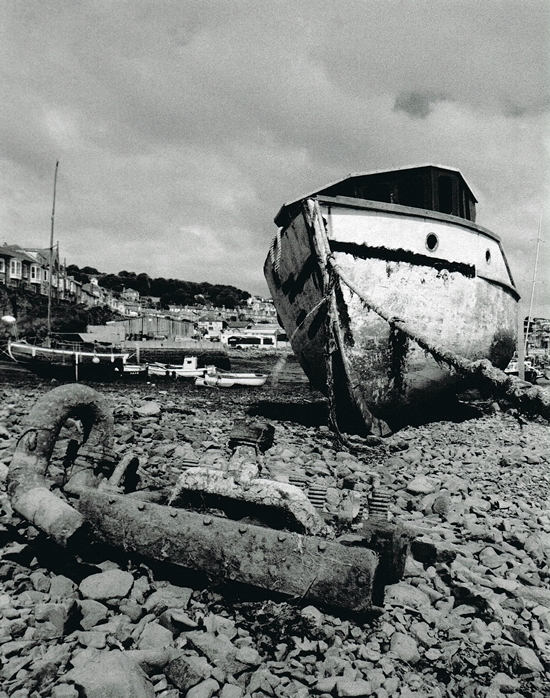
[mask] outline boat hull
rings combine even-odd
[[[196,379],[195,384],[199,386],[218,387],[232,387],[236,386],[255,387],[262,387],[266,382],[269,374],[235,373],[220,373],[214,372],[212,373],[207,373],[203,376]]]
[[[58,377],[72,379],[80,379],[99,380],[110,379],[122,375],[129,353],[97,351],[99,352],[62,349],[32,345],[22,342],[9,342],[8,351],[13,360],[24,365],[35,373],[48,377]]]
[[[277,237],[264,266],[266,279],[283,326],[291,340],[292,347],[312,385],[331,397],[339,428],[344,431],[373,431],[377,420],[383,420],[393,429],[416,420],[445,396],[455,394],[463,384],[463,379],[402,333],[391,329],[389,323],[362,301],[367,297],[371,308],[383,309],[385,317],[398,318],[433,346],[471,360],[487,358],[500,369],[505,367],[516,349],[517,295],[498,239],[480,227],[455,217],[378,203],[322,197],[309,203],[318,209],[321,226],[314,227],[305,207]],[[328,257],[345,273],[341,276],[360,289],[363,300],[345,283],[328,272]],[[437,244],[432,255],[426,247],[429,236],[434,234]]]

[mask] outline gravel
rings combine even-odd
[[[387,587],[383,607],[369,618],[350,617],[310,605],[280,601],[252,591],[246,594],[211,585],[184,570],[176,581],[161,568],[113,555],[112,559],[68,556],[12,511],[5,489],[7,471],[24,416],[52,384],[22,376],[0,384],[0,537],[0,698],[104,696],[218,698],[365,696],[414,698],[454,696],[543,698],[550,695],[550,442],[548,423],[528,419],[488,402],[475,418],[461,422],[437,422],[404,429],[385,439],[352,437],[340,444],[326,428],[326,404],[294,373],[292,381],[261,389],[204,389],[184,382],[149,384],[138,382],[94,386],[106,397],[115,414],[115,449],[119,457],[131,453],[139,458],[140,487],[169,490],[183,469],[199,464],[224,470],[230,458],[227,442],[235,421],[254,415],[274,425],[274,444],[260,459],[262,473],[280,481],[311,487],[322,499],[326,518],[339,516],[352,529],[363,514],[368,498],[377,493],[390,502],[386,516],[407,526],[416,535],[402,581]],[[79,425],[70,423],[60,439],[58,456]]]

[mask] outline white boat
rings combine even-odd
[[[534,384],[540,378],[544,377],[543,373],[527,358],[524,361],[524,374],[525,380]],[[507,375],[515,376],[519,376],[519,363],[517,359],[512,359],[504,371]]]
[[[443,398],[453,396],[465,384],[462,376],[435,358],[426,347],[470,361],[488,359],[501,370],[508,364],[516,347],[518,294],[498,236],[475,223],[475,197],[459,170],[433,165],[423,165],[394,170],[354,174],[285,204],[274,219],[278,228],[265,263],[265,275],[278,315],[294,351],[312,385],[328,395],[331,418],[343,432],[384,433],[417,419],[421,412],[438,412]]]
[[[198,357],[194,356],[189,356],[184,358],[182,365],[171,364],[153,363],[149,364],[148,369],[149,376],[167,377],[174,378],[195,378],[203,376],[207,370],[206,367],[198,367]]]
[[[148,371],[148,365],[125,363],[123,369],[123,374],[127,376],[135,376],[147,373]]]
[[[266,383],[269,374],[264,374],[237,372],[228,372],[222,371],[210,365],[203,376],[196,378],[195,385],[199,386],[218,387],[249,386],[247,387],[261,387]]]

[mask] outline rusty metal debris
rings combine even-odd
[[[262,478],[256,456],[273,442],[273,427],[256,425],[250,430],[238,423],[230,441],[234,450],[228,472],[193,466],[182,472],[167,506],[143,501],[128,491],[136,477],[139,461],[130,454],[116,464],[113,451],[113,418],[97,391],[74,383],[53,390],[38,401],[26,420],[9,470],[9,491],[14,509],[62,546],[69,547],[91,528],[97,538],[128,551],[205,573],[215,578],[244,583],[297,598],[363,613],[381,601],[384,585],[398,580],[402,576],[411,537],[400,526],[389,523],[379,512],[356,533],[332,541],[319,509],[319,492],[312,503],[299,487]],[[83,441],[70,468],[64,490],[73,497],[74,506],[51,490],[48,478],[49,461],[62,426],[70,418],[80,419],[84,428]],[[187,508],[198,496],[207,509],[201,513]]]

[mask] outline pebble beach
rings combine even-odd
[[[347,519],[351,528],[359,525],[373,490],[382,488],[389,496],[388,520],[403,523],[415,538],[402,580],[386,587],[383,605],[366,618],[317,607],[297,599],[284,600],[259,593],[234,592],[182,570],[176,578],[153,565],[118,555],[92,560],[59,550],[12,510],[6,491],[8,469],[24,417],[37,399],[55,386],[25,372],[0,373],[0,683],[0,698],[142,698],[229,698],[374,696],[378,698],[510,697],[543,698],[550,695],[550,431],[547,421],[523,416],[495,402],[478,406],[464,422],[442,421],[406,428],[386,438],[353,436],[339,442],[326,426],[326,404],[321,395],[310,389],[299,368],[291,363],[282,373],[278,384],[248,389],[199,388],[186,381],[147,382],[137,380],[93,385],[106,399],[115,416],[115,450],[119,458],[131,453],[139,459],[140,488],[169,490],[190,462],[226,471],[231,454],[227,443],[236,420],[260,420],[274,426],[273,446],[258,457],[263,476],[324,492],[323,515]],[[62,433],[58,446],[61,452],[70,435]]]

